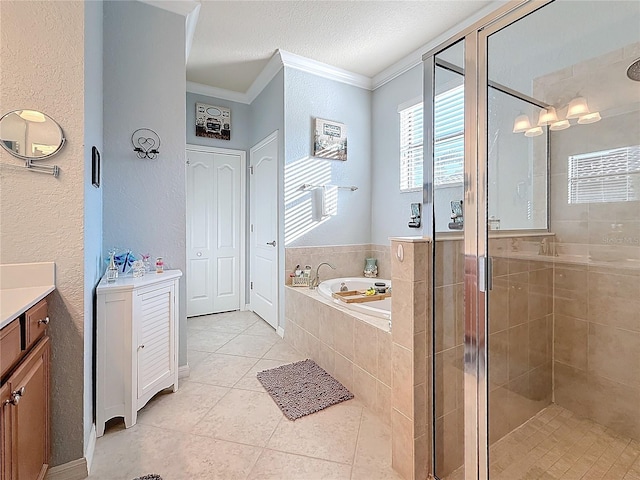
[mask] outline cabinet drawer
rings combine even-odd
[[[20,328],[20,321],[16,319],[6,326],[0,331],[0,377],[4,377],[21,355]]]
[[[40,338],[44,335],[47,329],[49,321],[48,312],[48,307],[46,299],[43,299],[26,312],[25,344],[25,348],[28,349]]]

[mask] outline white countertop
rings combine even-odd
[[[156,283],[160,281],[182,277],[182,272],[177,269],[173,270],[166,270],[162,273],[149,272],[141,277],[133,277],[131,273],[124,276],[120,276],[112,283],[107,283],[106,276],[103,276],[96,289],[97,294],[107,291],[111,292],[120,291],[129,291],[133,289]]]
[[[50,293],[55,289],[55,264],[51,262],[12,264],[0,265],[0,328],[4,327]]]

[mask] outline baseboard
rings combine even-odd
[[[280,326],[278,326],[276,330],[276,333],[282,338],[284,338],[284,333],[285,333],[284,329]]]
[[[85,457],[50,468],[46,476],[46,480],[85,480],[88,476],[87,460]]]
[[[251,304],[245,304],[244,309],[246,311],[253,311],[251,307]]]
[[[185,378],[190,376],[190,368],[189,364],[185,364],[187,365],[179,366],[178,371],[178,378]]]
[[[88,441],[87,446],[84,457],[86,461],[87,467],[87,472],[90,473],[91,471],[96,444],[97,438],[96,426],[94,422],[91,428]]]

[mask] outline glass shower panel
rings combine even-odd
[[[434,206],[434,303],[433,307],[434,317],[434,422],[435,428],[434,457],[434,471],[438,478],[464,478],[464,397],[463,386],[464,364],[464,280],[463,219],[461,215],[461,204],[464,194],[463,179],[464,161],[464,44],[461,40],[435,56],[433,126]]]
[[[492,287],[488,294],[489,403],[488,412],[490,479],[556,478],[622,478],[636,467],[625,459],[640,439],[640,374],[640,160],[640,84],[629,77],[626,69],[640,57],[640,2],[577,2],[557,0],[504,27],[498,23],[486,30],[487,85],[486,134],[488,251],[492,259]]]

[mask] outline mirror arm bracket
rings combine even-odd
[[[54,177],[58,177],[60,170],[57,165],[42,165],[34,164],[32,160],[28,159],[29,160],[25,160],[25,167],[31,171],[41,173],[45,173],[53,175]]]

